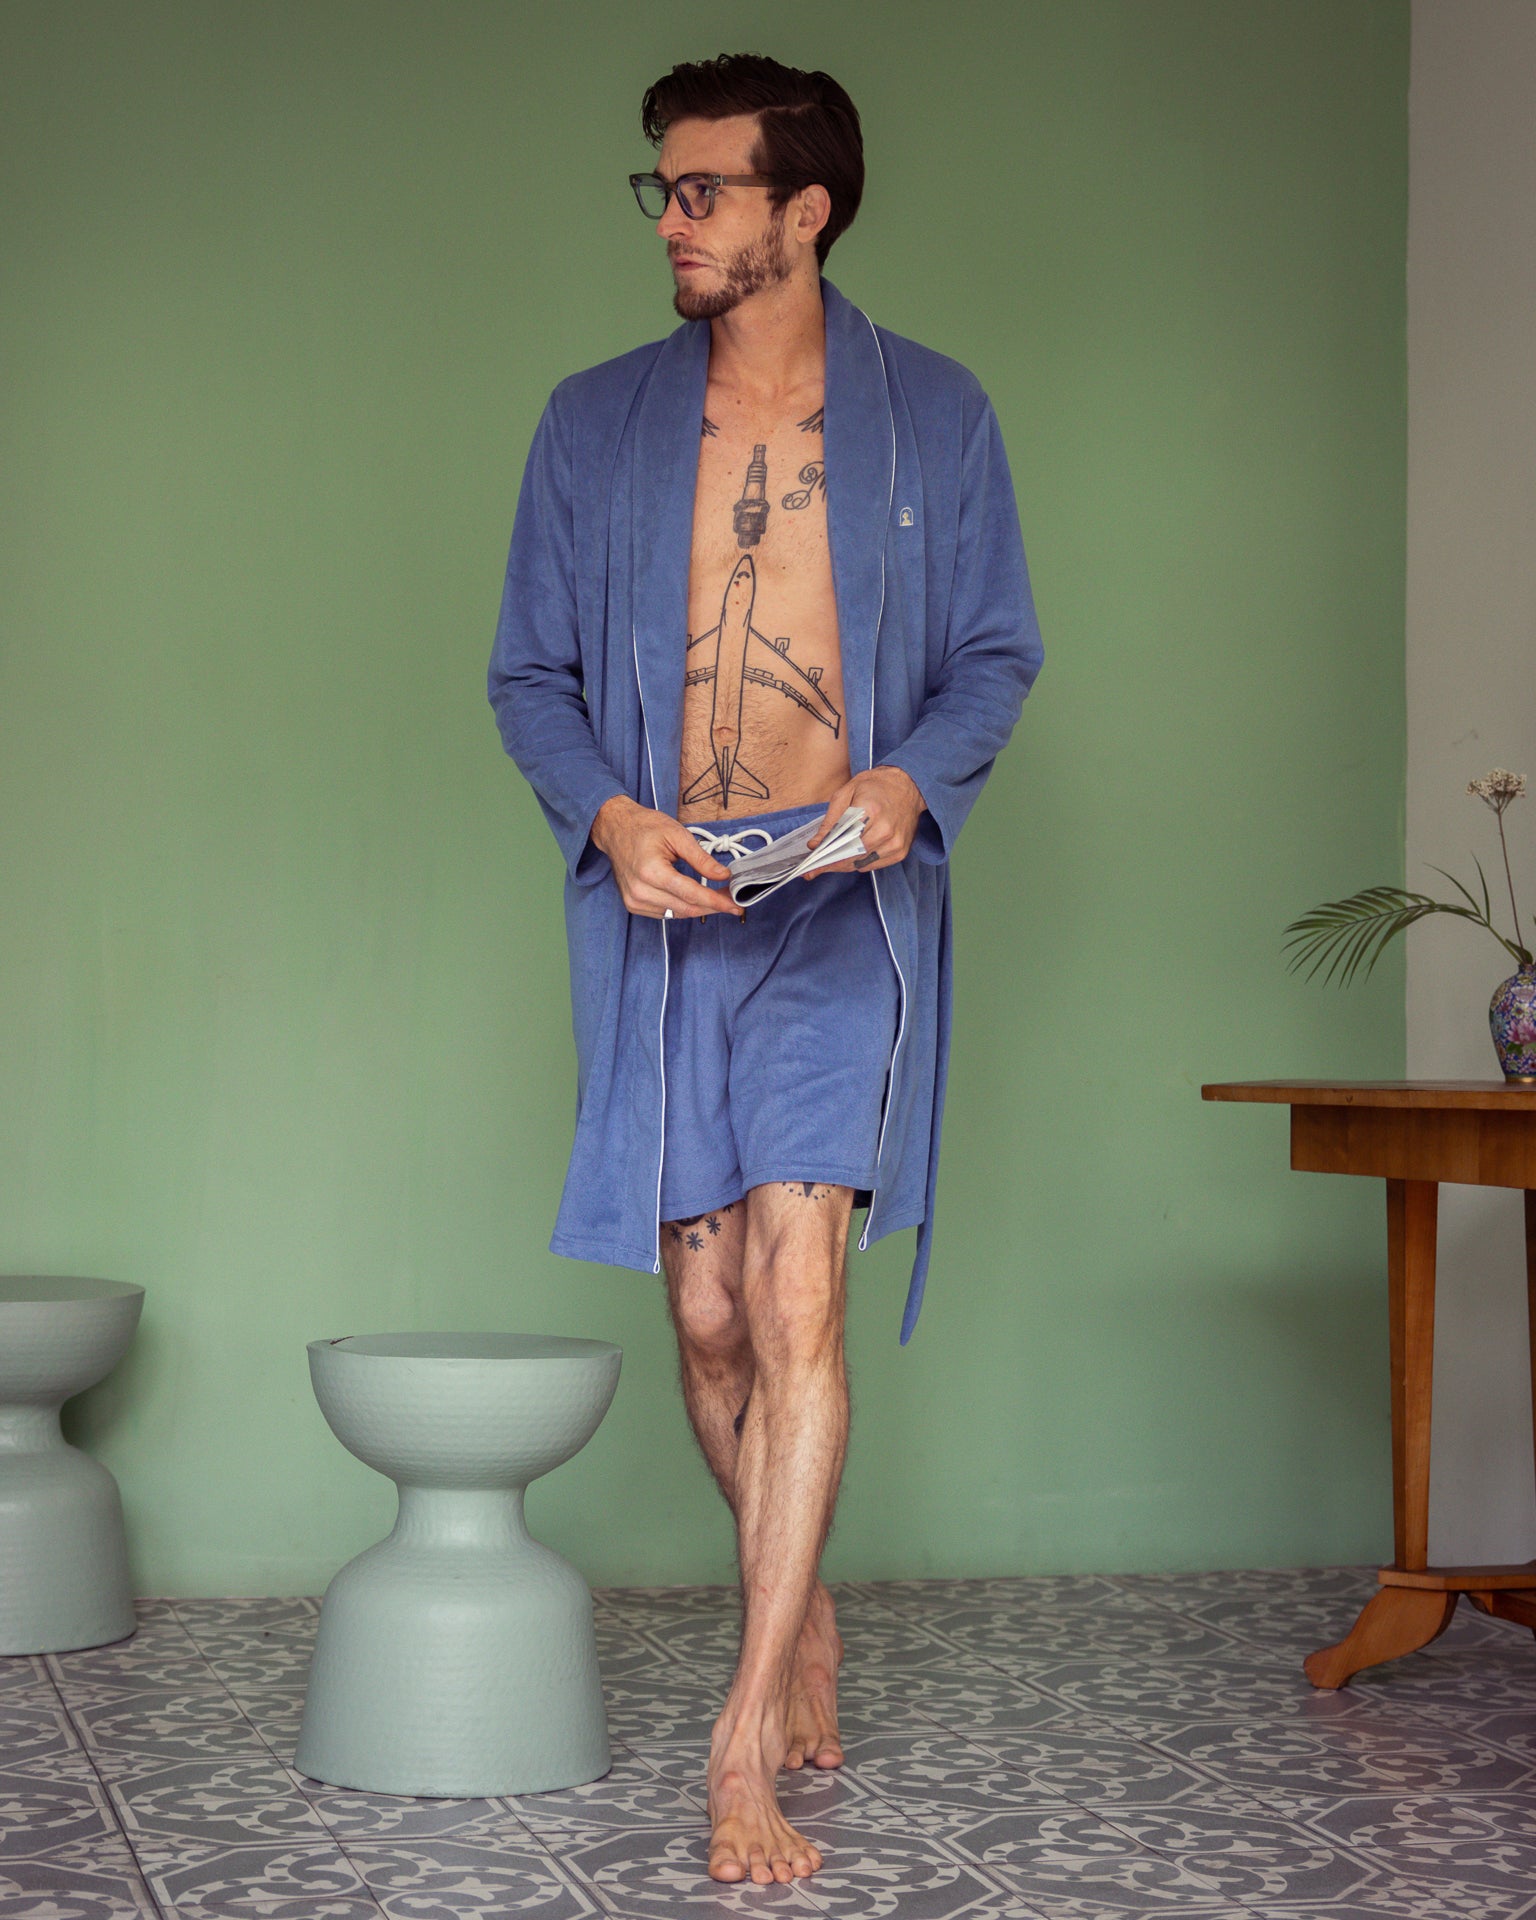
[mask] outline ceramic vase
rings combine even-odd
[[[1523,966],[1498,986],[1490,1003],[1489,1018],[1492,1037],[1505,1079],[1524,1084],[1536,1084],[1536,961]]]

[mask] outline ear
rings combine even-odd
[[[796,239],[806,245],[812,245],[829,220],[831,211],[830,196],[826,188],[818,184],[812,184],[795,195],[793,200],[794,216],[792,224]]]

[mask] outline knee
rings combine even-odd
[[[828,1266],[784,1259],[771,1252],[747,1274],[746,1299],[748,1319],[754,1350],[766,1356],[770,1352],[784,1362],[815,1358],[838,1346],[843,1332],[844,1292],[841,1274]]]
[[[672,1290],[672,1313],[679,1336],[687,1346],[702,1356],[724,1358],[738,1351],[747,1339],[747,1325],[740,1301],[729,1288],[717,1281],[698,1280]]]

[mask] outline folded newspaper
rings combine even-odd
[[[729,862],[731,873],[729,891],[736,904],[750,905],[795,878],[865,852],[861,833],[868,816],[864,809],[850,806],[816,849],[808,850],[807,844],[820,825],[822,815],[763,847]]]

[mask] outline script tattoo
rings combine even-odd
[[[706,415],[702,417],[701,436],[707,438],[717,437],[719,429]]]
[[[821,434],[824,430],[824,407],[820,407],[805,419],[797,423],[800,431]]]
[[[713,682],[709,735],[711,757],[709,763],[680,794],[680,805],[717,799],[724,810],[735,793],[766,801],[773,797],[769,785],[741,761],[742,711],[747,684],[766,687],[792,700],[839,737],[842,713],[821,688],[822,667],[803,668],[790,657],[790,637],[768,638],[752,624],[758,583],[754,554],[766,532],[770,513],[766,443],[754,443],[741,494],[732,506],[732,525],[740,555],[725,586],[718,625],[686,643],[684,686]],[[787,494],[780,503],[790,511],[805,506],[824,481],[824,464],[816,461],[799,469],[804,494]],[[820,410],[810,417],[817,427],[801,423],[803,429],[820,431]]]
[[[798,477],[801,483],[800,489],[787,493],[782,497],[781,506],[787,511],[796,511],[806,508],[817,494],[825,492],[825,477],[824,462],[810,462],[800,468]]]

